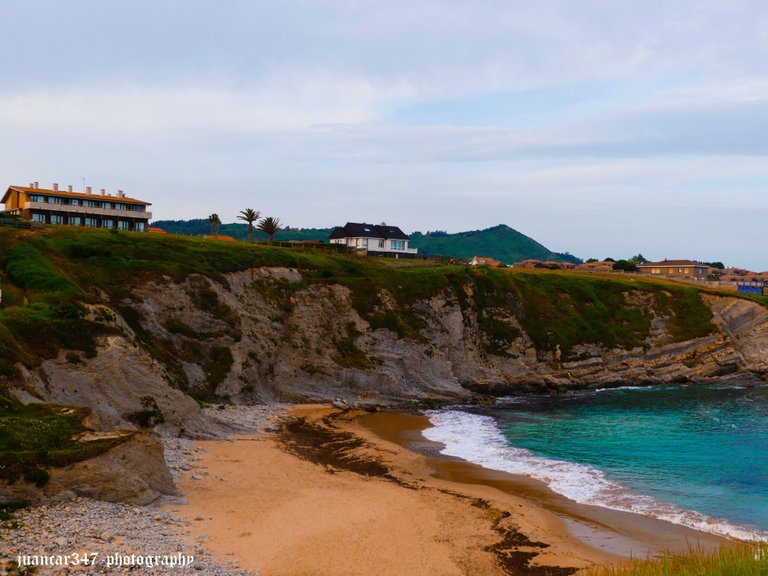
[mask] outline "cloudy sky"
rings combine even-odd
[[[768,8],[766,0],[279,0],[2,0],[3,33],[0,37],[0,173],[8,185],[39,181],[118,190],[152,202],[155,219],[200,218],[216,211],[226,223],[248,206],[296,227],[328,227],[349,221],[388,222],[409,232],[441,229],[452,232],[508,224],[551,248],[584,257],[692,258],[768,270]]]

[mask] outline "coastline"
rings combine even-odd
[[[440,446],[421,436],[421,431],[430,425],[428,418],[422,415],[393,414],[394,422],[379,415],[368,415],[360,418],[360,424],[382,439],[424,454],[434,480],[489,487],[504,494],[519,497],[565,523],[569,532],[585,544],[622,558],[654,556],[666,551],[686,552],[690,545],[706,549],[717,547],[730,540],[723,537],[651,517],[588,504],[580,504],[552,490],[543,482],[529,477],[491,469],[457,458],[439,455]]]
[[[486,469],[468,462],[439,455],[437,447],[419,434],[430,423],[425,416],[401,413],[340,412],[328,406],[290,406],[279,433],[236,437],[226,441],[200,441],[199,467],[182,476],[179,485],[189,503],[173,507],[173,512],[189,520],[190,538],[208,548],[215,558],[264,575],[335,574],[532,574],[571,574],[582,567],[619,563],[629,557],[656,555],[664,550],[685,551],[690,545],[710,548],[728,542],[723,538],[647,517],[572,502],[534,479]]]

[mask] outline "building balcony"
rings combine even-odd
[[[139,212],[131,210],[119,210],[75,205],[59,204],[39,202],[24,202],[24,210],[40,210],[50,212],[61,212],[75,214],[84,216],[91,215],[97,216],[130,219],[148,220],[152,218],[152,213],[147,211]]]

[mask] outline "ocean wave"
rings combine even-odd
[[[640,386],[636,385],[628,385],[613,387],[594,388],[593,392],[598,393],[605,392],[622,391],[631,390],[629,391],[652,392],[656,392],[666,390],[674,390],[690,386],[687,384],[676,384],[674,385],[644,385]]]
[[[732,538],[751,541],[768,541],[768,533],[743,527],[690,510],[685,510],[647,495],[635,493],[623,485],[608,478],[604,472],[591,466],[537,456],[528,450],[509,446],[497,425],[493,417],[454,410],[426,412],[433,427],[421,432],[427,439],[444,445],[440,452],[445,455],[461,458],[487,468],[531,477],[544,482],[553,490],[579,503],[601,506],[607,508],[649,516],[702,531]]]

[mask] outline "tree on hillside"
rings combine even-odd
[[[614,270],[622,270],[628,272],[634,272],[639,270],[635,262],[627,260],[620,260],[613,263],[612,268]]]
[[[704,262],[704,264],[710,267],[722,270],[725,268],[723,262],[717,261],[715,262]]]
[[[221,223],[219,216],[215,212],[208,217],[208,222],[210,226],[212,236],[217,236],[219,227]]]
[[[586,262],[587,264],[594,263],[598,262],[598,259],[594,258],[590,258],[586,260]]]
[[[631,262],[633,262],[636,264],[644,264],[648,262],[648,260],[640,253],[639,253],[628,260]]]
[[[273,238],[276,233],[280,230],[280,222],[279,218],[271,217],[267,217],[260,221],[258,225],[258,229],[266,233],[268,237],[268,243],[270,246],[273,242]]]
[[[254,224],[258,219],[260,215],[260,211],[256,211],[250,208],[248,208],[242,211],[241,211],[237,218],[244,221],[248,224],[248,242],[252,242],[252,236]]]

